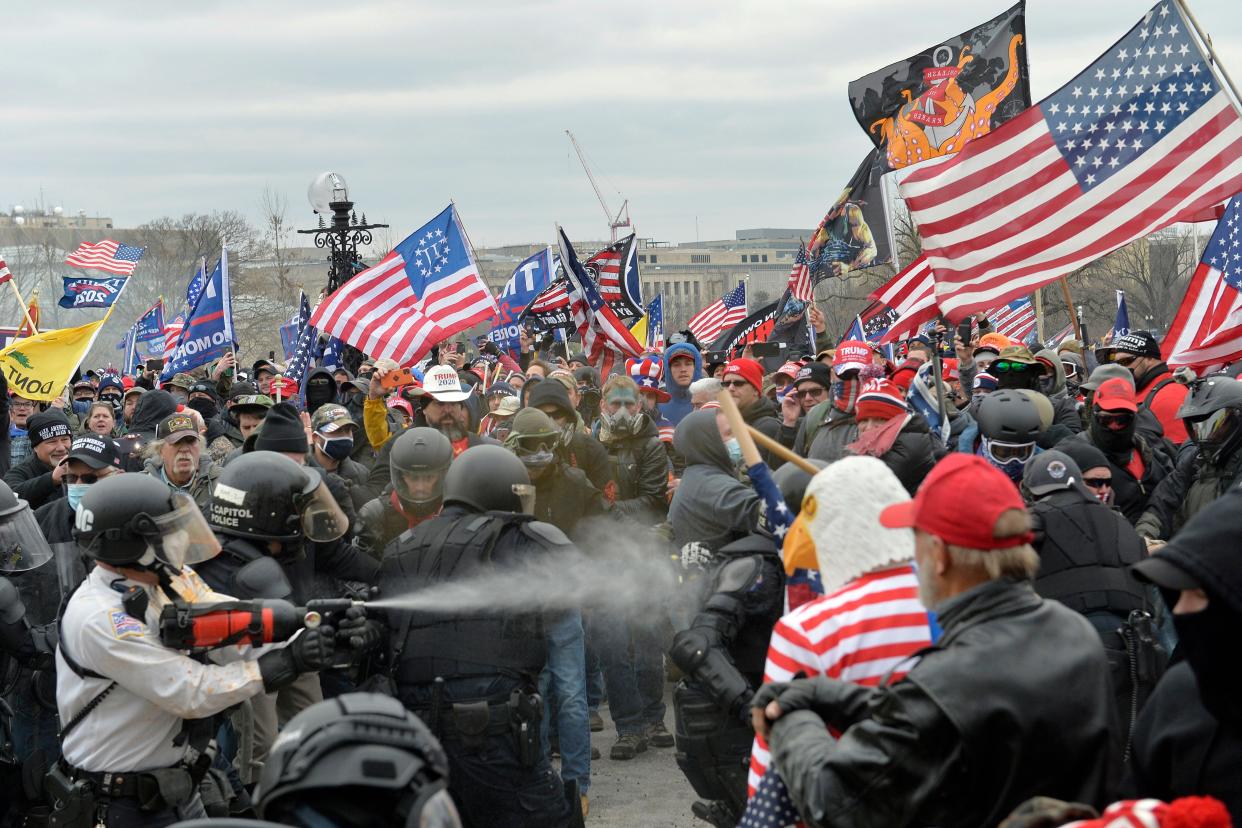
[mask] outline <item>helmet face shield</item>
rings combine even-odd
[[[399,498],[403,501],[419,505],[425,505],[440,502],[443,496],[443,485],[446,468],[432,470],[428,469],[421,469],[410,471],[400,470],[394,466],[391,473],[392,483]]]
[[[28,507],[24,507],[5,518],[0,524],[0,574],[25,572],[38,568],[52,559],[53,553],[38,526],[32,512]]]
[[[158,545],[152,544],[158,551],[156,557],[179,572],[185,565],[193,565],[214,557],[220,552],[220,546],[210,527],[192,498],[183,493],[175,493],[173,497],[174,509],[166,514],[150,518],[158,534]]]
[[[336,540],[342,537],[348,529],[348,519],[324,484],[320,482],[315,488],[308,493],[295,498],[300,514],[303,534],[307,540],[315,542],[326,542]]]
[[[1238,428],[1238,412],[1231,408],[1222,408],[1202,418],[1186,421],[1195,442],[1204,447],[1211,447],[1223,444],[1228,437]]]

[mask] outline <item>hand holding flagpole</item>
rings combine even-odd
[[[15,283],[13,275],[2,258],[0,258],[0,280],[8,283],[23,313],[30,330],[30,335],[34,335],[38,333],[37,327],[32,318],[28,308]]]

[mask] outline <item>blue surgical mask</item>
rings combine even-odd
[[[91,484],[83,483],[75,483],[73,484],[66,484],[66,498],[70,506],[75,512],[83,496],[89,489]]]
[[[731,461],[736,466],[741,465],[743,461],[742,449],[739,442],[736,438],[731,438],[725,442],[725,446]]]
[[[354,446],[354,441],[352,437],[329,438],[324,436],[321,449],[327,456],[338,461],[347,458],[352,454]]]

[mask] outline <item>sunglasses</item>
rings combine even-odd
[[[793,395],[800,399],[818,399],[825,396],[827,391],[821,387],[813,387],[795,391]]]
[[[1130,426],[1134,419],[1135,415],[1129,412],[1115,413],[1111,413],[1104,411],[1097,411],[1096,417],[1101,426],[1111,430],[1124,430]]]
[[[1109,477],[1085,478],[1082,479],[1083,484],[1091,488],[1097,489],[1112,485],[1112,476]]]
[[[743,387],[750,384],[744,380],[722,380],[721,385],[726,388],[733,387]]]
[[[1114,363],[1122,367],[1128,368],[1137,360],[1138,356],[1127,355],[1126,356],[1118,357],[1113,360]]]
[[[994,360],[991,364],[989,372],[993,374],[1000,373],[1024,373],[1028,371],[1038,369],[1037,365],[1007,360]]]
[[[63,474],[63,480],[70,485],[82,483],[81,484],[92,485],[104,478],[108,475],[92,474],[77,475],[70,473]]]

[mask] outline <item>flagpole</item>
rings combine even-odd
[[[1038,339],[1041,344],[1046,342],[1045,325],[1043,311],[1042,288],[1036,288],[1034,296],[1034,300],[1036,317],[1037,335]]]
[[[1074,311],[1074,306],[1066,276],[1062,276],[1058,279],[1070,318],[1074,328],[1076,338],[1083,343],[1085,349],[1087,344],[1083,338],[1081,327],[1078,317]]]
[[[39,332],[30,314],[29,309],[22,297],[15,283],[15,278],[11,277],[8,282],[23,312],[26,321],[30,329],[32,336],[38,334]]]
[[[1213,47],[1210,36],[1205,32],[1190,9],[1186,0],[1175,0],[1177,5],[1191,24],[1200,40],[1206,48],[1212,64],[1210,69],[1218,70],[1226,85],[1233,95],[1235,107],[1242,103],[1242,95],[1240,95],[1237,87],[1221,62]]]

